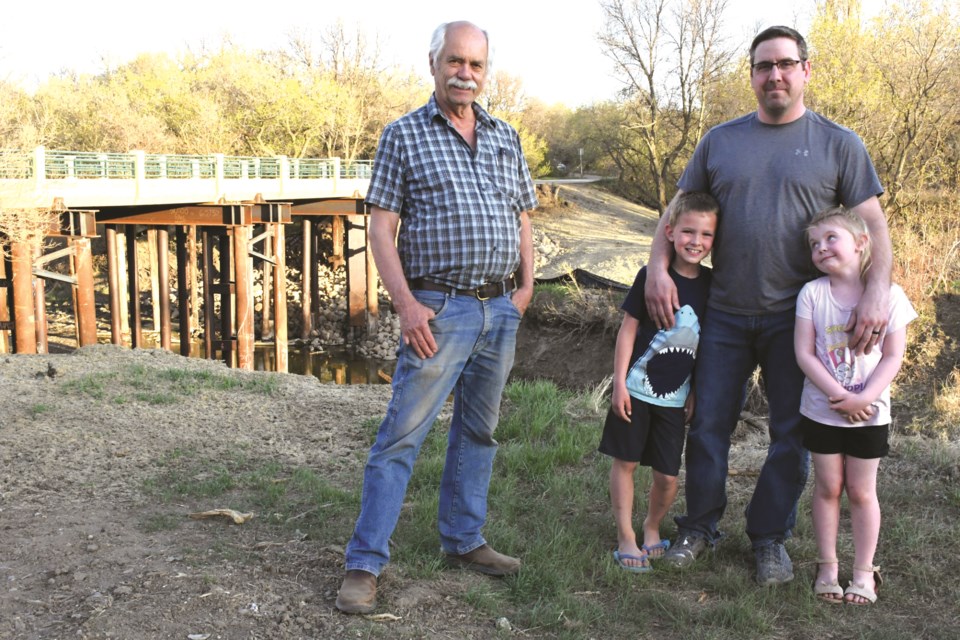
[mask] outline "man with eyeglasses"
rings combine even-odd
[[[722,206],[713,253],[714,276],[696,362],[695,412],[686,443],[686,515],[677,518],[678,540],[663,556],[664,562],[680,567],[689,566],[706,547],[714,547],[723,535],[717,527],[727,505],[726,488],[729,448],[753,370],[759,365],[769,409],[769,448],[746,512],[746,530],[756,557],[758,584],[777,585],[793,580],[792,564],[784,544],[796,522],[797,504],[807,479],[810,458],[802,445],[799,406],[804,377],[795,360],[793,340],[796,297],[804,283],[815,277],[804,242],[804,228],[818,210],[841,203],[866,219],[876,250],[867,288],[850,321],[851,345],[869,353],[885,331],[892,253],[886,221],[877,197],[884,191],[861,139],[851,131],[805,108],[803,95],[812,73],[805,39],[791,27],[773,26],[757,34],[750,47],[751,85],[757,99],[757,111],[714,127],[702,138],[678,183],[678,192],[709,191]],[[664,232],[664,215],[657,231],[648,268],[646,299],[649,313],[662,328],[672,326],[678,296],[667,271],[670,250]]]

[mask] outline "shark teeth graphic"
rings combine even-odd
[[[647,368],[644,379],[644,384],[651,396],[665,400],[670,400],[678,398],[691,369],[695,355],[695,350],[682,346],[666,346],[654,354],[647,364]]]

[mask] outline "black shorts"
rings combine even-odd
[[[631,398],[631,422],[624,421],[613,412],[612,408],[608,410],[598,451],[623,461],[637,462],[643,466],[648,466],[665,475],[675,476],[679,474],[685,431],[684,411],[682,407],[661,407]]]
[[[886,457],[889,452],[888,438],[890,425],[880,425],[856,427],[845,427],[825,425],[803,417],[801,425],[804,446],[813,453],[824,454],[842,454],[862,459],[873,459]]]

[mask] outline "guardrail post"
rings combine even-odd
[[[34,149],[33,165],[35,188],[38,193],[42,192],[43,187],[46,179],[45,162],[45,146],[39,146]]]
[[[278,166],[278,176],[279,192],[278,194],[281,198],[285,192],[285,186],[286,180],[289,174],[289,170],[290,164],[289,159],[286,155],[277,156]]]
[[[135,197],[139,203],[145,186],[145,158],[146,154],[145,151],[139,150],[134,150],[130,152],[134,158]]]
[[[335,157],[337,158],[332,158],[333,164],[333,189],[336,194],[338,188],[338,184],[340,176],[341,165],[341,161],[339,157]]]
[[[215,197],[211,200],[216,201],[225,196],[225,191],[223,187],[225,177],[224,176],[224,154],[220,153],[214,154],[215,168],[215,188],[216,190]]]

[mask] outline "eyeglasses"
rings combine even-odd
[[[775,65],[782,74],[793,70],[798,64],[802,65],[805,60],[793,59],[782,59],[777,61],[764,61],[755,63],[751,65],[752,71],[759,73],[770,73]]]

